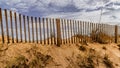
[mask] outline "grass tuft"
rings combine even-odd
[[[109,36],[105,33],[101,31],[95,30],[94,29],[90,35],[91,38],[93,42],[97,42],[101,44],[106,44],[110,43],[111,39],[112,40],[110,36]]]
[[[103,61],[107,68],[114,68],[113,64],[110,60],[108,56],[109,55],[105,55]]]
[[[36,46],[33,46],[32,48],[25,52],[27,53],[32,56],[31,57],[30,59],[29,59],[24,56],[25,55],[20,55],[16,57],[13,59],[12,59],[9,61],[8,62],[6,66],[6,68],[45,68],[46,65],[50,62],[52,62],[53,58],[51,56],[42,54],[41,53],[36,50],[38,50]]]
[[[102,49],[106,50],[108,49],[104,46],[103,45]]]
[[[85,46],[80,46],[79,49],[81,51],[86,51],[87,50]]]

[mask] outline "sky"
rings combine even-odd
[[[104,22],[112,24],[119,24],[120,22],[120,0],[0,0],[0,8],[5,9],[7,9],[18,12],[19,13],[24,14],[30,16],[42,17],[57,18],[74,19],[78,19],[78,20],[94,22],[99,22],[101,13],[101,8],[102,10],[102,12],[101,23],[105,23]]]

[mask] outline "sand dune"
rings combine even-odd
[[[15,66],[15,65],[18,66],[21,64],[21,66],[25,66],[24,65],[28,66],[27,68],[32,65],[33,67],[31,68],[83,68],[87,67],[96,68],[104,68],[108,67],[111,68],[107,65],[112,64],[109,66],[116,68],[120,68],[120,47],[116,46],[118,45],[114,43],[107,44],[91,43],[87,43],[87,45],[81,44],[78,42],[75,44],[71,44],[71,43],[63,45],[62,45],[59,47],[55,46],[57,45],[51,44],[51,40],[51,39],[49,39],[48,39],[50,43],[49,45],[40,44],[34,43],[16,43],[4,44],[0,44],[0,68],[4,68],[8,66],[8,67]],[[66,41],[65,39],[61,42],[64,43]],[[47,40],[46,41],[45,39],[46,43],[48,43]],[[90,58],[89,62],[88,59],[88,58]],[[0,41],[1,43],[1,39],[0,37]],[[54,40],[54,38],[52,38],[52,40]],[[34,57],[38,57],[37,59]],[[23,67],[21,68],[25,68],[27,67]],[[53,44],[54,42],[54,41],[52,41]],[[41,42],[44,43],[44,41]],[[107,57],[107,59],[104,58]],[[6,36],[5,39],[6,41]],[[70,41],[69,39],[68,42]],[[34,59],[34,63],[33,61]]]
[[[37,50],[36,51],[36,52],[40,52],[43,55],[48,55],[52,57],[52,60],[48,61],[46,61],[47,63],[44,68],[80,68],[78,64],[79,63],[81,63],[81,61],[84,57],[81,56],[87,56],[87,54],[92,54],[88,52],[90,51],[88,50],[92,49],[96,51],[92,53],[96,54],[94,56],[98,55],[95,59],[99,58],[98,64],[99,62],[99,65],[95,65],[94,63],[95,68],[106,68],[106,65],[102,62],[105,55],[105,54],[108,55],[109,58],[115,68],[120,68],[120,50],[118,49],[119,47],[115,44],[114,43],[108,44],[104,44],[92,43],[88,43],[88,46],[84,45],[81,46],[85,46],[86,50],[87,51],[82,51],[78,48],[82,45],[80,44],[73,44],[65,45],[61,45],[61,47],[58,47],[54,45],[44,45],[28,43],[24,44],[26,43],[20,43],[18,44],[14,44],[4,45],[0,45],[0,68],[4,68],[7,64],[8,65],[7,63],[11,62],[16,57],[21,55],[28,59],[28,64],[32,59],[33,57],[34,59],[34,53],[30,52],[31,53],[27,53],[27,51],[31,50],[32,48]],[[105,47],[106,49],[106,50],[102,48]],[[34,52],[34,50],[32,51]],[[79,58],[77,57],[81,57]],[[80,55],[82,55],[80,56],[79,55]]]

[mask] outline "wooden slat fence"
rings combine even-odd
[[[120,37],[120,26],[114,25],[105,24],[99,23],[95,23],[82,21],[69,19],[60,19],[48,18],[44,18],[29,16],[23,15],[15,12],[0,8],[0,31],[1,35],[0,37],[1,43],[33,43],[44,44],[54,44],[60,46],[62,44],[72,44],[76,43],[91,42],[97,42],[99,37],[100,39],[101,37],[102,36],[107,36],[105,35],[109,36],[104,38],[110,38],[106,40],[110,42],[116,42],[116,44],[119,40],[118,37]]]

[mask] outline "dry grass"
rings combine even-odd
[[[48,63],[52,62],[53,58],[49,55],[44,55],[36,50],[38,50],[38,47],[34,46],[33,47],[25,52],[30,55],[31,55],[31,58],[26,57],[26,56],[21,54],[16,56],[12,59],[8,60],[6,65],[5,68],[45,68],[45,67]]]
[[[87,52],[86,50],[86,53],[81,55],[79,54],[77,58],[78,58],[78,59],[77,63],[79,68],[95,68],[95,65],[97,61],[95,60],[98,59],[97,56],[98,55],[93,53],[95,53],[95,50],[91,49],[90,48]]]
[[[106,50],[108,49],[104,46],[103,45],[102,49]]]
[[[90,35],[90,36],[92,40],[92,41],[97,42],[103,44],[107,44],[111,42],[112,40],[110,36],[109,36],[105,33],[101,31],[93,30],[91,34]]]
[[[42,46],[38,44],[36,44],[30,43],[32,44],[24,43],[13,44],[7,45],[9,44],[4,45],[0,45],[0,68],[99,68],[97,67],[102,68],[106,67],[109,68],[116,66],[113,64],[117,64],[117,68],[118,67],[120,66],[119,61],[117,61],[116,57],[114,57],[114,51],[111,50],[115,47],[110,46],[107,46],[111,44],[107,44],[91,43],[90,43],[84,42],[84,44],[82,43],[81,45],[81,43],[65,45],[61,45],[61,47],[53,46],[55,45],[49,46],[51,45],[46,45]],[[109,49],[111,51],[109,51],[111,56],[107,57],[108,56],[104,55],[104,52],[108,52]],[[108,58],[111,57],[115,59],[113,60],[112,60]],[[116,58],[116,61],[113,61],[115,60]],[[88,46],[85,45],[87,44]],[[111,49],[109,48],[110,47],[111,47]],[[116,50],[118,50],[117,48]],[[94,46],[95,45],[97,46]],[[119,48],[119,45],[118,46]]]
[[[110,60],[108,56],[109,55],[105,55],[103,61],[107,68],[114,68],[113,64]]]
[[[26,64],[28,61],[28,59],[24,58],[26,57],[21,55],[19,56],[15,57],[17,58],[11,59],[11,60],[7,62],[6,68],[26,68],[30,67]]]
[[[120,44],[116,45],[120,48]]]
[[[119,47],[118,49],[120,50],[120,44],[116,45]]]
[[[87,50],[85,46],[84,47],[83,45],[79,47],[79,50],[84,52],[85,51]]]

